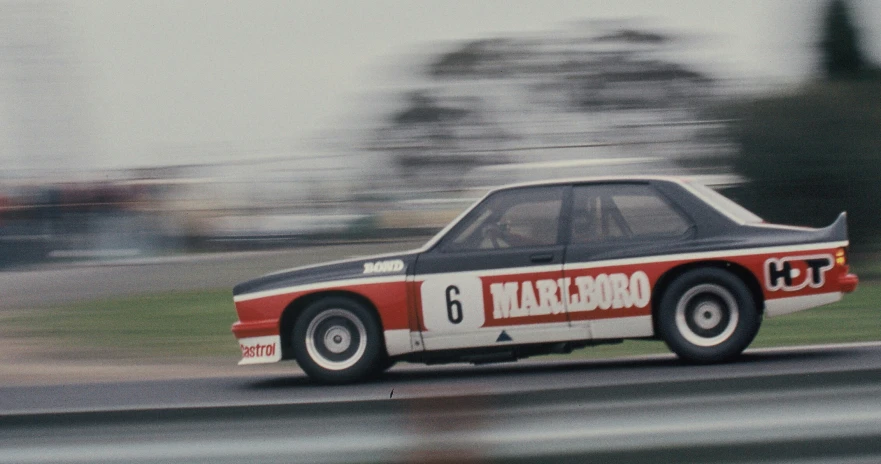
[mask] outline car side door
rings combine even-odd
[[[562,213],[571,188],[566,185],[517,188],[502,190],[489,195],[444,236],[436,246],[418,257],[415,268],[419,322],[425,350],[440,350],[541,342],[568,330],[565,303],[558,285],[562,282],[563,240],[561,233],[565,227]]]
[[[680,208],[649,182],[615,182],[577,185],[573,186],[569,241],[565,255],[564,276],[569,285],[567,311],[573,328],[587,326],[592,339],[645,337],[653,335],[651,299],[655,282],[671,265],[656,259],[669,250],[681,250],[684,243],[692,237],[695,223]]]

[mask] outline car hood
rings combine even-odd
[[[364,278],[400,276],[405,276],[414,263],[419,250],[398,253],[368,256],[289,269],[272,273],[240,283],[233,288],[233,295],[236,296],[297,286]]]

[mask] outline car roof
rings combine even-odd
[[[533,181],[505,185],[496,187],[490,190],[489,193],[511,189],[536,186],[566,185],[584,183],[601,183],[606,182],[615,183],[633,181],[639,182],[652,181],[656,181],[669,182],[681,184],[691,180],[689,177],[674,176],[652,175],[632,175],[628,176],[604,176],[582,177],[547,180]]]

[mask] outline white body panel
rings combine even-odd
[[[827,293],[812,295],[808,295],[768,300],[765,303],[765,312],[766,316],[771,317],[788,314],[836,302],[842,299],[842,292]]]

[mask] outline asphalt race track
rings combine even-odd
[[[0,462],[216,462],[660,462],[688,462],[881,463],[881,343],[842,346],[748,351],[738,363],[710,366],[687,366],[668,355],[624,360],[541,360],[491,366],[400,366],[370,383],[337,387],[317,386],[301,375],[273,377],[234,378],[32,387],[0,387]]]

